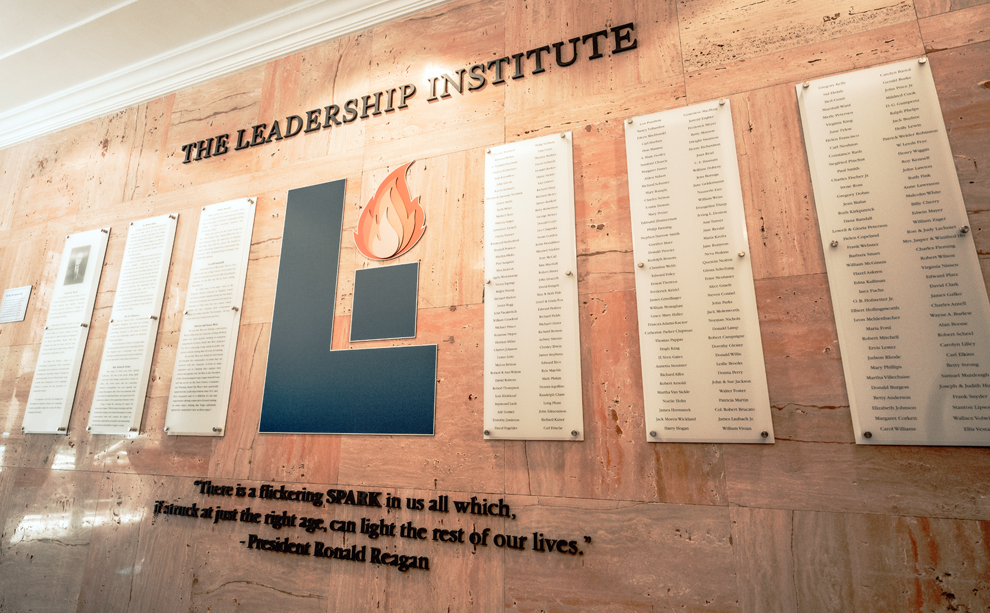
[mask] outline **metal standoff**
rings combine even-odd
[[[967,224],[966,226],[962,226],[960,229],[960,233],[963,234],[967,234],[970,230],[970,228]]]
[[[86,323],[81,323],[80,326],[84,328],[88,328],[88,324]]]
[[[184,311],[183,312],[184,315],[188,315],[190,311],[186,310]]]
[[[719,105],[722,106],[723,106],[726,104],[726,100],[724,99],[720,99],[719,101]]]
[[[561,133],[560,136],[563,139],[567,138],[566,137],[566,133]]]
[[[491,279],[486,279],[485,284],[491,284]]]
[[[130,429],[129,427],[129,432],[137,432],[138,430],[139,429],[135,427],[131,427]]]
[[[151,315],[150,318],[152,320],[158,320],[158,317],[155,315]]]
[[[489,147],[487,150],[486,148],[486,153],[489,154],[491,153],[491,149]]]
[[[232,306],[232,311],[236,312],[240,310],[239,309],[237,306]]]
[[[863,433],[863,437],[867,439],[871,439],[872,437],[872,432],[868,431],[866,431]]]
[[[165,433],[169,432],[170,428],[167,426],[166,425],[163,429],[163,430]]]
[[[485,436],[490,436],[490,431],[488,430],[484,430],[484,432],[483,432]]]
[[[637,267],[642,268],[645,266],[644,262],[638,262],[637,265]]]
[[[653,438],[657,438],[657,432],[655,431],[650,431],[649,435]]]
[[[762,431],[761,433],[761,437],[765,439],[769,437],[769,432],[767,431]]]
[[[832,240],[830,244],[831,248],[835,248],[839,246],[839,244],[838,240]]]
[[[802,84],[803,89],[804,88],[809,88],[810,86],[810,82],[806,81]]]
[[[738,253],[738,257],[743,258],[741,257],[745,257],[746,253],[745,251],[739,251]]]
[[[109,229],[101,228],[100,230],[101,232],[109,234]]]
[[[91,426],[87,426],[86,429],[86,431],[91,431],[92,429],[92,427]]]
[[[927,58],[926,56],[924,57],[919,58],[918,62],[923,65],[923,64],[927,63]]]
[[[168,217],[169,218],[174,220],[175,218],[176,220],[176,216],[172,214],[169,214]]]
[[[631,124],[633,123],[633,119],[632,118],[628,118],[626,121],[627,124]]]
[[[56,430],[59,432],[64,432],[68,429],[65,427],[60,427]]]
[[[133,221],[128,225],[133,226],[134,224],[134,222]]]
[[[109,321],[109,323],[113,323],[115,321],[111,318]]]
[[[571,270],[566,270],[565,273],[566,276],[572,276],[572,274],[573,274]]]
[[[577,437],[579,434],[580,433],[576,430],[572,430],[571,432],[571,436],[573,437]]]
[[[213,426],[212,431],[218,433],[222,431],[222,429],[218,427],[214,427]]]

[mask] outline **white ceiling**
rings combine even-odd
[[[184,0],[0,0],[0,148],[132,106],[220,76],[404,16],[448,0]]]

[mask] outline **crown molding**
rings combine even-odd
[[[244,24],[106,75],[0,114],[0,149],[4,148],[188,88],[207,81],[400,18],[443,3],[449,0],[385,0],[368,4],[360,0],[309,0],[293,7]]]

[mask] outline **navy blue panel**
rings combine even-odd
[[[432,434],[434,428],[436,345],[394,347],[330,352],[343,212],[345,180],[290,191],[286,208],[279,273],[260,426],[260,432],[404,434]]]
[[[353,305],[351,321],[351,341],[410,338],[416,336],[416,324],[419,262],[358,270],[355,274]]]

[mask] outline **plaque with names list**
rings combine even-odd
[[[729,101],[705,103],[634,118],[626,121],[625,128],[639,330],[647,442],[774,443],[766,376]]]
[[[929,63],[921,58],[825,78],[796,86],[856,442],[860,444],[990,446],[990,307]]]
[[[565,440],[579,441],[584,439],[575,231],[574,188],[571,134],[565,133],[493,147],[485,154],[485,366],[484,426],[486,439]]]

